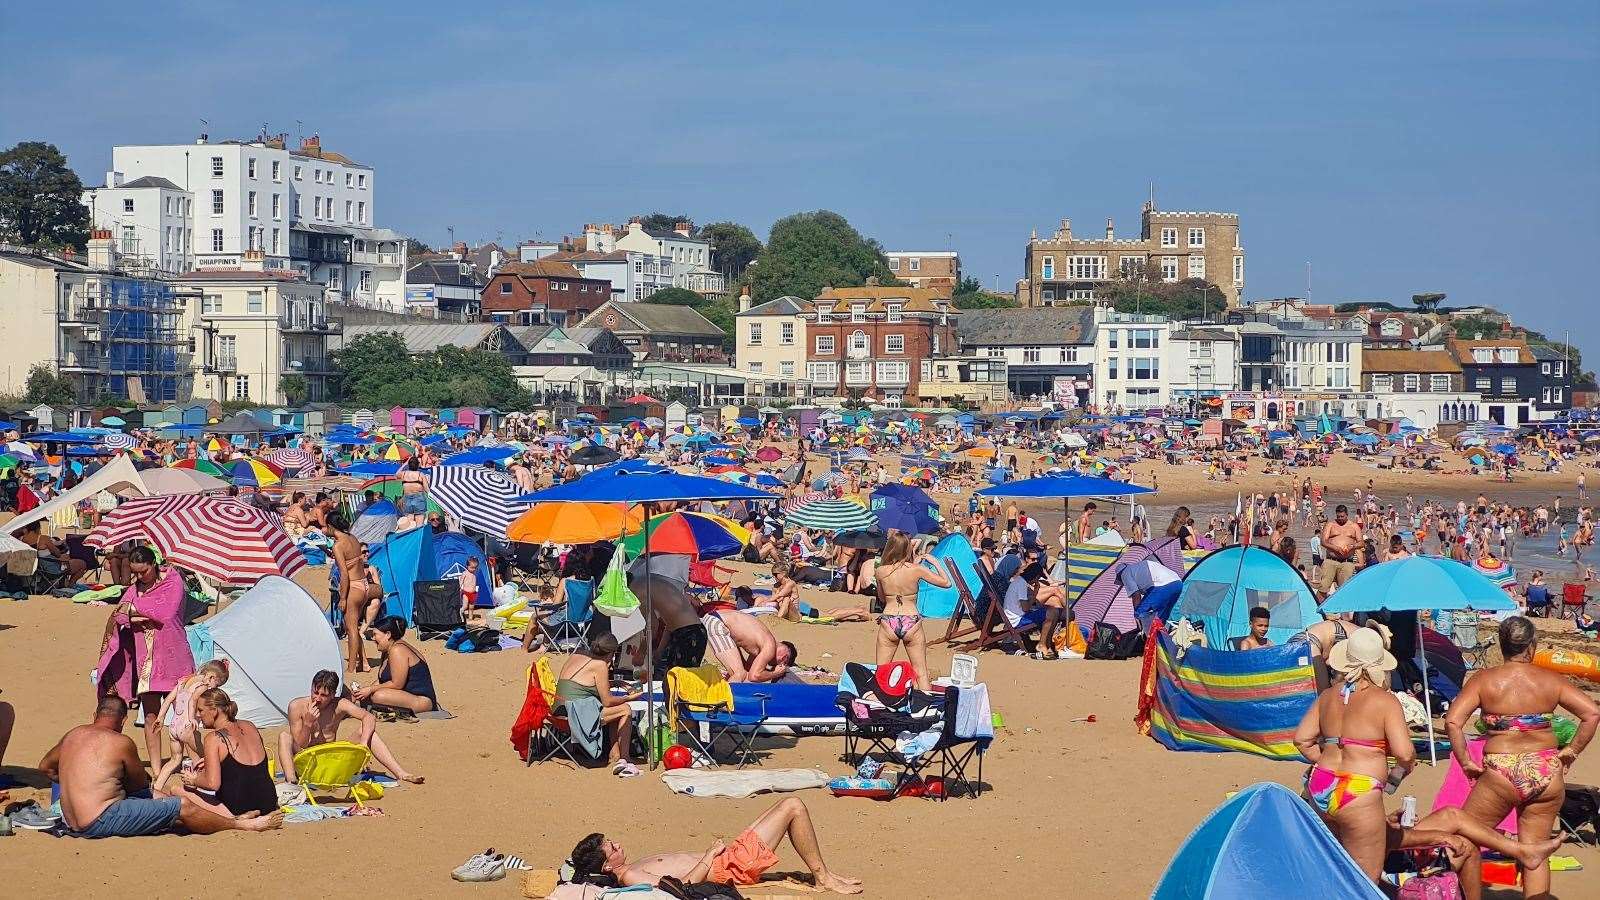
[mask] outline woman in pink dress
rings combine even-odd
[[[145,742],[151,771],[159,771],[163,763],[162,727],[158,713],[164,699],[182,679],[196,670],[181,617],[185,592],[182,577],[175,568],[158,566],[153,550],[142,545],[129,552],[129,567],[134,578],[107,624],[100,661],[96,670],[99,693],[115,693],[131,704],[136,699],[143,705]]]

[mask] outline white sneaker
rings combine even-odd
[[[503,855],[495,854],[491,847],[483,853],[473,856],[453,871],[451,877],[456,881],[477,883],[503,879],[505,872],[505,859]]]

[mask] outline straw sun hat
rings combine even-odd
[[[1348,638],[1333,645],[1328,655],[1327,664],[1331,668],[1350,675],[1361,669],[1378,681],[1377,674],[1394,670],[1398,664],[1396,658],[1386,648],[1383,635],[1371,628],[1361,627],[1352,630]]]

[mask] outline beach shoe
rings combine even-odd
[[[642,774],[642,771],[632,763],[625,760],[621,760],[612,767],[612,774],[620,778],[630,778],[637,777]]]
[[[472,857],[452,872],[452,878],[457,881],[478,883],[503,879],[505,872],[505,857],[496,853],[491,848],[483,853]]]
[[[519,856],[513,855],[505,856],[504,863],[504,868],[508,871],[518,870],[525,871],[532,871],[532,866]]]
[[[10,813],[12,825],[17,828],[36,831],[45,831],[56,827],[60,821],[59,817],[51,815],[48,811],[36,804],[32,804]]]

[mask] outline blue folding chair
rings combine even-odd
[[[539,627],[549,645],[565,652],[587,647],[586,635],[593,618],[596,587],[595,581],[566,578],[561,582],[567,606],[548,619],[540,622]]]

